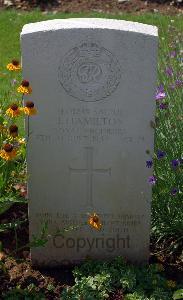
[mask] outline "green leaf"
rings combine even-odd
[[[181,290],[176,290],[178,291],[174,292],[173,297],[174,300],[181,299],[183,299],[183,289],[179,289]]]
[[[20,220],[22,219],[18,219],[14,222],[7,223],[3,224],[0,224],[0,232],[1,232],[5,231],[9,229],[13,229],[18,228],[21,224],[26,222],[27,220],[28,219]]]
[[[0,206],[2,202],[3,203],[13,203],[11,204],[16,203],[26,203],[28,202],[25,198],[21,197],[17,197],[13,196],[7,197],[7,196],[5,197],[0,197]]]

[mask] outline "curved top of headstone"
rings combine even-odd
[[[136,22],[133,22],[121,20],[108,19],[100,18],[71,18],[69,19],[57,19],[39,22],[26,24],[23,28],[21,34],[21,35],[32,34],[30,33],[40,32],[55,31],[61,29],[91,29],[89,28],[94,29],[98,28],[101,29],[120,30],[130,32],[134,32],[148,35],[157,36],[158,34],[158,30],[156,26],[148,25]]]

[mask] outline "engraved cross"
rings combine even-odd
[[[93,148],[91,147],[85,147],[86,153],[86,168],[80,169],[76,169],[69,167],[70,173],[73,174],[83,174],[87,175],[87,205],[91,207],[93,207],[93,175],[96,174],[101,174],[105,175],[106,174],[110,176],[111,174],[111,168],[105,169],[94,169],[93,166]]]

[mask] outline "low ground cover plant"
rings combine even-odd
[[[126,263],[123,258],[119,257],[110,262],[103,262],[89,261],[74,270],[75,284],[73,287],[65,289],[62,294],[63,300],[70,300],[68,299],[77,300],[84,299],[91,300],[98,299],[96,300],[108,299],[111,293],[118,289],[122,291],[123,299],[128,300],[167,300],[172,299],[174,292],[177,288],[176,282],[165,278],[163,265],[159,264],[154,264],[144,267],[139,267],[132,265]]]

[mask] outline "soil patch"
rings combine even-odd
[[[6,8],[13,8],[25,10],[30,10],[34,8],[39,8],[46,13],[47,11],[60,12],[70,13],[75,12],[102,12],[119,14],[120,13],[135,13],[137,14],[147,12],[159,12],[163,14],[177,14],[182,13],[183,9],[183,1],[181,0],[170,1],[154,0],[108,0],[72,0],[55,0],[51,1],[41,0],[42,1],[34,0],[31,1],[27,0],[0,0],[0,6]]]

